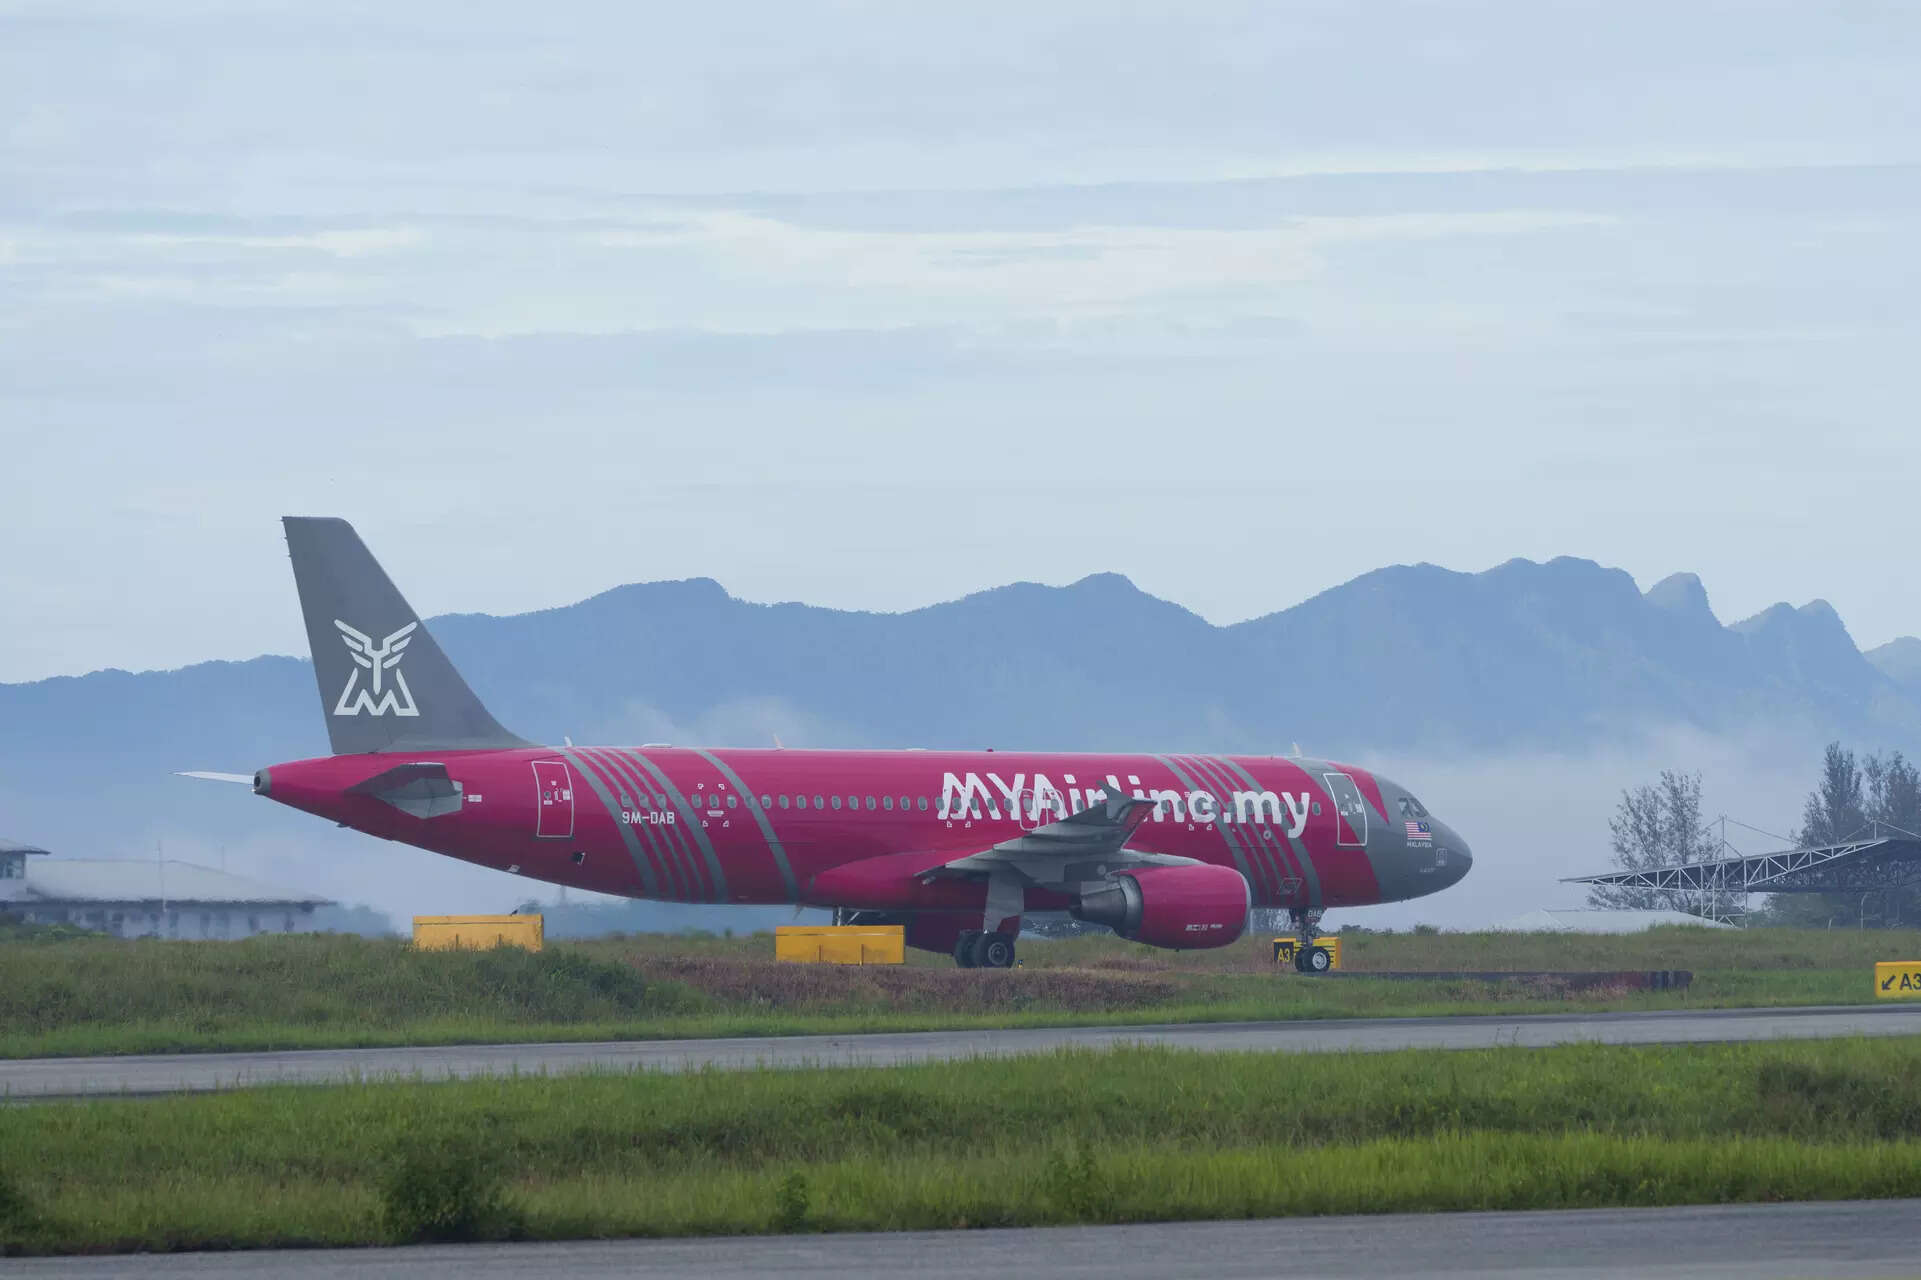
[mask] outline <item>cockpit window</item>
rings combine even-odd
[[[1404,818],[1417,819],[1426,819],[1430,816],[1428,812],[1417,799],[1410,795],[1402,795],[1399,800],[1399,807],[1401,814]]]

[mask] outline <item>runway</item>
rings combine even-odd
[[[269,1274],[299,1280],[481,1280],[549,1274],[584,1280],[672,1274],[726,1280],[775,1275],[862,1280],[895,1280],[909,1267],[918,1280],[978,1280],[982,1276],[1036,1274],[1092,1280],[1153,1280],[1202,1274],[1215,1280],[1291,1277],[1463,1277],[1496,1274],[1512,1280],[1550,1280],[1620,1274],[1669,1278],[1921,1276],[1921,1200],[1607,1210],[1411,1215],[1011,1230],[466,1246],[8,1260],[6,1272],[14,1280],[158,1280]]]
[[[511,1044],[14,1060],[0,1061],[0,1096],[17,1100],[167,1094],[279,1083],[332,1083],[389,1079],[441,1080],[496,1075],[825,1066],[885,1065],[1144,1044],[1204,1051],[1316,1052],[1547,1046],[1566,1043],[1659,1044],[1921,1034],[1921,1003],[1879,1005],[1590,1014],[1493,1016],[1018,1029],[690,1040]]]

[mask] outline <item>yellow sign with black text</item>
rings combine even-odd
[[[1273,938],[1273,961],[1278,964],[1293,963],[1298,944],[1296,939],[1291,937]],[[1328,951],[1330,959],[1330,968],[1341,969],[1341,939],[1337,934],[1315,938],[1314,944]]]
[[[1896,962],[1878,962],[1875,967],[1875,984],[1877,998],[1921,998],[1921,960]]]

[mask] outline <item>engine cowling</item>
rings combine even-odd
[[[1246,879],[1233,868],[1209,864],[1142,868],[1115,872],[1104,884],[1083,893],[1071,914],[1080,919],[1109,926],[1124,938],[1170,949],[1203,949],[1227,946],[1240,938],[1245,930],[1252,897]]]

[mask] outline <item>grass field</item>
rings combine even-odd
[[[893,1068],[611,1076],[256,1090],[165,1099],[56,1104],[0,1110],[0,1239],[14,1252],[344,1245],[420,1238],[567,1237],[963,1227],[1358,1212],[1566,1207],[1921,1195],[1921,1040],[1852,1040],[1797,1044],[1336,1055],[1212,1055],[1143,1049]]]
[[[1217,1021],[1871,1001],[1872,961],[1921,953],[1921,935],[1854,931],[1714,931],[1680,928],[1626,936],[1344,934],[1345,962],[1352,971],[1496,969],[1563,970],[1686,968],[1697,974],[1687,992],[1559,991],[1548,985],[1459,981],[1315,980],[1273,966],[1265,938],[1210,952],[1161,953],[1107,937],[1024,943],[1022,970],[957,971],[943,958],[918,954],[909,966],[856,969],[771,964],[771,939],[655,937],[552,944],[546,952],[416,952],[402,942],[330,935],[264,937],[230,944],[23,936],[0,943],[0,1057],[562,1039],[607,1039],[1169,1021]]]

